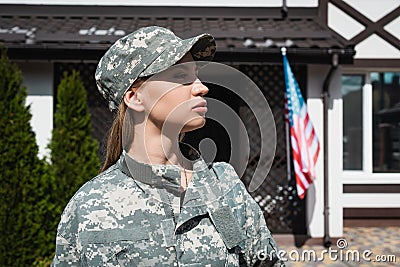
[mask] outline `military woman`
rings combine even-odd
[[[212,59],[216,48],[214,38],[207,33],[188,39],[181,39],[168,29],[152,26],[142,28],[116,41],[103,56],[98,64],[95,77],[98,88],[109,104],[109,108],[116,114],[108,139],[106,159],[100,174],[83,185],[72,198],[64,210],[58,228],[53,266],[284,266],[277,256],[277,248],[258,205],[248,193],[231,165],[224,162],[206,163],[196,149],[180,141],[182,134],[200,128],[205,124],[206,102],[204,98],[209,89],[197,78],[196,60],[208,61]]]

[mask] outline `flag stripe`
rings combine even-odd
[[[307,139],[307,146],[311,148],[312,148],[313,142],[314,144],[315,137],[315,133],[314,129],[312,129],[310,135]]]
[[[313,161],[316,162],[317,162],[318,155],[320,150],[319,143],[317,143],[317,148],[314,154]]]
[[[307,188],[310,183],[311,185],[312,181],[307,174],[308,173],[303,172],[303,170],[301,170],[301,168],[298,163],[298,161],[294,161],[294,166],[296,175],[298,176],[305,188]]]

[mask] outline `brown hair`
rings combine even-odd
[[[123,132],[123,127],[125,119],[126,111],[129,110],[127,106],[123,100],[122,100],[119,106],[113,122],[111,127],[108,133],[106,149],[106,154],[105,158],[104,163],[100,171],[100,173],[104,171],[112,165],[116,163],[120,156],[123,150],[122,141]],[[143,84],[146,79],[144,78],[138,78],[132,85],[128,90],[135,90]],[[133,120],[133,116],[129,118]]]

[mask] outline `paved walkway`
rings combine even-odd
[[[331,266],[335,267],[350,266],[400,266],[400,226],[398,227],[344,227],[344,237],[338,240],[338,243],[332,244],[330,250],[320,245],[310,245],[306,244],[300,248],[296,248],[293,244],[284,244],[278,243],[279,249],[286,251],[286,256],[287,260],[286,264],[288,267],[309,266]],[[293,260],[297,257],[300,260]],[[359,260],[356,259],[359,255]],[[365,260],[370,258],[370,261]]]

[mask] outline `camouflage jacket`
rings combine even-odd
[[[192,177],[188,187],[183,193],[179,190],[181,174],[178,165],[150,165],[135,161],[124,152],[117,163],[96,177],[90,180],[77,191],[64,210],[58,228],[56,242],[56,251],[52,266],[285,266],[276,256],[277,247],[267,227],[261,210],[258,205],[246,190],[232,166],[224,162],[206,164],[196,150]],[[187,155],[193,155],[193,148],[185,144]],[[273,255],[273,261],[265,260],[267,255]]]

